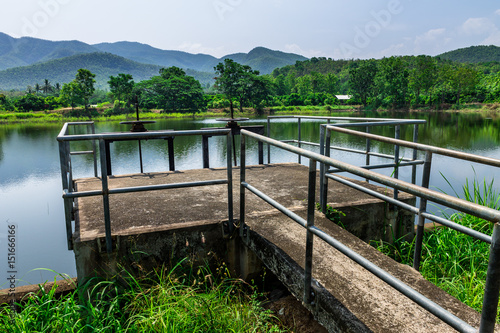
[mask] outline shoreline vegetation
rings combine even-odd
[[[349,113],[357,115],[367,112],[383,115],[387,114],[410,115],[421,113],[475,113],[482,114],[486,117],[495,118],[500,117],[500,103],[484,104],[478,103],[455,106],[447,106],[441,109],[421,108],[399,109],[374,109],[358,106],[360,105],[308,106],[269,107],[259,111],[249,108],[243,108],[243,112],[238,112],[237,117],[245,116],[246,117],[272,115],[305,115],[309,114],[327,116],[339,113]],[[93,121],[98,122],[135,120],[137,114],[133,111],[110,115],[108,111],[114,109],[111,104],[88,109],[87,113],[84,108],[65,108],[54,110],[23,112],[0,112],[0,124],[35,123],[39,124],[52,123],[61,123],[79,121]],[[179,112],[158,110],[140,111],[140,120],[169,119],[230,117],[230,109],[209,109],[203,112]]]
[[[20,302],[0,305],[0,330],[6,332],[202,332],[285,332],[289,331],[272,312],[264,307],[265,294],[254,285],[232,277],[224,263],[215,269],[210,268],[209,263],[197,265],[187,258],[175,264],[172,268],[160,267],[150,272],[141,271],[136,274],[123,270],[114,280],[105,280],[94,278],[61,297],[56,294],[57,281],[52,287],[41,285],[39,291],[25,296]]]

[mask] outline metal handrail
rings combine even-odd
[[[395,126],[395,139],[400,139],[400,129],[402,125],[413,125],[413,141],[417,143],[418,137],[418,126],[428,121],[421,119],[405,119],[383,118],[336,117],[321,116],[269,116],[267,120],[267,133],[269,138],[271,131],[271,119],[297,119],[298,127],[297,140],[280,140],[283,142],[295,142],[300,149],[302,145],[319,146],[323,150],[323,144],[308,142],[302,140],[301,127],[301,119],[325,120],[328,124],[321,124],[322,127],[328,125],[333,121],[351,121],[347,123],[335,123],[334,126],[345,127],[364,127],[367,133],[371,127],[380,126]],[[395,167],[395,178],[398,178],[399,167],[412,166],[412,183],[416,182],[416,166],[425,163],[417,158],[417,151],[413,150],[413,158],[399,157],[399,146],[395,147],[394,155],[390,155],[373,152],[371,152],[371,143],[370,139],[366,139],[366,150],[364,151],[357,149],[335,146],[330,146],[328,141],[328,149],[332,149],[354,153],[366,155],[364,167],[368,169],[386,168]],[[393,159],[394,163],[390,164],[370,165],[370,157],[372,156]],[[268,145],[268,163],[271,163],[270,152],[270,145]],[[401,160],[406,162],[410,161],[413,163],[407,164],[400,164]],[[298,163],[302,163],[300,154],[298,157]],[[397,191],[393,194],[397,198]]]
[[[493,332],[500,289],[500,273],[497,268],[500,262],[500,212],[496,210],[473,203],[419,186],[383,175],[355,166],[297,147],[269,138],[242,130],[241,153],[240,215],[240,224],[244,227],[245,219],[245,190],[249,190],[294,219],[298,223],[307,229],[305,276],[305,288],[306,292],[310,291],[312,252],[312,234],[319,237],[395,288],[452,327],[462,332],[478,332],[476,329],[409,287],[401,281],[378,267],[322,231],[314,226],[314,214],[309,213],[315,205],[314,198],[316,170],[316,162],[343,170],[362,177],[420,197],[443,205],[485,219],[494,223],[494,227],[486,285],[486,291],[483,304],[480,332]],[[245,137],[250,137],[263,142],[310,159],[309,168],[308,215],[307,221],[295,218],[291,216],[292,212],[276,203],[246,182],[245,175]],[[310,295],[305,293],[303,302],[310,303]],[[419,213],[422,214],[425,210],[420,206]],[[424,169],[430,165],[426,164]]]
[[[228,198],[228,224],[227,229],[231,233],[234,227],[233,218],[232,170],[231,158],[232,156],[232,138],[231,129],[176,131],[170,130],[166,131],[114,133],[98,134],[93,133],[89,134],[69,135],[69,125],[75,125],[88,124],[86,123],[65,123],[57,138],[59,142],[62,180],[63,186],[63,195],[65,210],[66,228],[68,245],[68,249],[72,250],[72,227],[71,227],[74,199],[77,198],[95,196],[102,196],[103,200],[106,246],[108,253],[112,252],[111,218],[110,216],[109,195],[115,194],[159,190],[200,186],[227,184]],[[110,189],[108,183],[108,173],[106,153],[106,140],[128,140],[149,139],[182,136],[201,135],[226,135],[227,171],[227,178],[204,181],[200,181],[171,184],[164,184]],[[99,141],[99,148],[101,171],[101,190],[87,191],[78,192],[73,189],[72,178],[66,175],[71,172],[71,168],[69,143],[75,141],[88,141],[86,140]]]

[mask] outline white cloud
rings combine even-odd
[[[492,32],[486,39],[481,42],[482,45],[500,45],[500,30],[496,29],[498,30]]]
[[[478,35],[490,33],[492,31],[497,29],[493,22],[486,18],[469,18],[462,26],[461,28],[464,33],[468,35]]]
[[[414,40],[414,52],[417,54],[429,54],[433,53],[440,52],[444,49],[443,47],[451,41],[451,38],[449,37],[445,28],[439,28],[437,29],[432,29],[428,31],[421,35],[416,36]]]
[[[499,9],[495,11],[495,14],[500,16],[500,9]]]

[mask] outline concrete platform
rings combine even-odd
[[[212,186],[110,195],[111,226],[113,235],[128,235],[185,226],[189,224],[211,223],[215,221],[227,220],[227,185]],[[307,167],[296,163],[285,163],[247,167],[246,175],[247,181],[285,206],[291,208],[300,209],[306,207],[307,191]],[[383,226],[386,221],[374,221],[378,217],[367,207],[371,205],[379,205],[384,212],[383,202],[344,185],[330,181],[328,201],[330,205],[346,213],[353,206],[367,208],[353,210],[350,215],[356,214],[358,223],[352,225],[352,231],[359,237],[366,240],[384,238],[380,233],[385,233]],[[226,178],[226,168],[208,169],[114,176],[109,178],[109,189],[116,188],[209,180]],[[86,241],[104,236],[104,220],[101,196],[77,199],[75,242]],[[257,212],[261,214],[266,214],[275,210],[250,193],[247,197],[247,213]],[[76,179],[75,184],[78,191],[101,190],[101,182],[99,178]],[[234,218],[239,218],[239,168],[234,168],[233,175]],[[379,186],[368,185],[372,190],[392,195],[392,191]],[[410,200],[414,197],[402,192],[399,197],[403,200]],[[413,232],[411,223],[411,229],[404,232]],[[319,193],[316,198],[319,202]]]
[[[227,220],[227,189],[225,185],[204,187],[111,195],[110,200],[112,234],[123,238],[121,247],[114,258],[126,256],[135,251],[148,254],[138,259],[141,265],[152,257],[172,258],[174,250],[183,255],[188,247],[194,253],[213,251],[214,247],[225,247],[221,234],[220,221]],[[318,283],[315,304],[308,307],[318,320],[332,332],[454,332],[454,330],[337,251],[315,237],[314,250],[313,277]],[[303,270],[305,251],[305,230],[251,193],[247,193],[246,220],[250,228],[248,246],[282,281],[298,298],[302,300]],[[354,250],[470,324],[478,327],[480,315],[422,278],[419,273],[386,257],[350,233],[334,224],[318,212],[316,216],[316,225]],[[294,163],[248,167],[246,181],[304,218],[306,215],[307,182],[308,172],[306,167]],[[340,184],[330,181],[329,192],[329,204],[345,213],[351,219],[345,221],[353,230],[370,239],[380,239],[376,235],[386,233],[387,221],[394,217],[385,203]],[[75,237],[75,253],[79,270],[78,257],[86,259],[89,265],[104,260],[106,255],[87,245],[104,236],[104,223],[101,197],[91,197],[78,199],[77,223]],[[114,188],[215,179],[225,179],[226,169],[197,170],[111,177],[109,181],[110,188]],[[76,180],[78,191],[101,189],[100,179],[95,178]],[[233,174],[235,219],[239,217],[239,185],[239,170],[235,169]],[[371,189],[391,195],[391,190],[368,184]],[[401,192],[399,198],[407,201],[415,201],[412,196]],[[404,232],[414,231],[412,222]]]

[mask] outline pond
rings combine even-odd
[[[58,273],[76,276],[73,252],[66,249],[65,228],[57,137],[62,125],[38,125],[18,124],[0,126],[0,268],[0,272],[4,272],[3,281],[14,273],[18,281],[17,286],[53,280]],[[476,114],[443,113],[395,114],[385,114],[365,113],[365,117],[410,117],[427,119],[428,123],[419,127],[419,142],[494,158],[500,158],[500,120],[489,118]],[[453,196],[454,190],[459,193],[466,180],[471,181],[476,176],[479,181],[500,178],[500,171],[467,162],[451,162],[449,158],[435,156],[432,168],[431,189],[439,189]],[[175,163],[178,170],[202,168],[201,136],[175,138]],[[114,142],[112,148],[113,174],[139,173],[140,169],[136,142]],[[168,170],[167,146],[164,140],[142,141],[144,172],[152,172]],[[149,125],[149,129],[164,129],[187,130],[222,126],[215,119],[185,120],[161,120]],[[297,120],[279,119],[272,122],[271,137],[279,139],[297,139]],[[225,140],[220,137],[212,137],[210,141],[210,167],[225,167]],[[93,176],[93,164],[91,156],[74,156],[74,178]],[[302,140],[319,142],[319,121],[305,119],[302,123]],[[332,143],[358,149],[364,149],[364,139],[343,136],[334,136]],[[335,151],[331,157],[354,164],[363,164],[364,156]],[[271,162],[296,162],[297,156],[272,149]],[[96,124],[97,132],[114,132],[127,130],[125,126],[113,122]],[[249,142],[248,164],[257,164],[257,143]],[[394,128],[378,128],[372,133],[390,136],[394,135]],[[412,140],[412,126],[402,128],[402,139]],[[7,238],[10,228],[15,228],[15,246],[9,246]],[[374,149],[391,154],[393,146],[374,144]],[[250,125],[266,125],[266,118],[256,118],[244,123]],[[400,178],[409,181],[411,173],[409,167],[400,170]],[[15,250],[15,263],[8,263],[7,250]],[[73,149],[89,149],[84,143],[74,143]],[[0,288],[8,288],[8,282],[1,282]],[[384,174],[390,175],[393,170],[384,170]],[[451,189],[444,177],[448,180],[455,190]],[[316,147],[307,148],[317,152]],[[500,187],[494,184],[498,192]],[[407,152],[404,156],[412,156]]]

